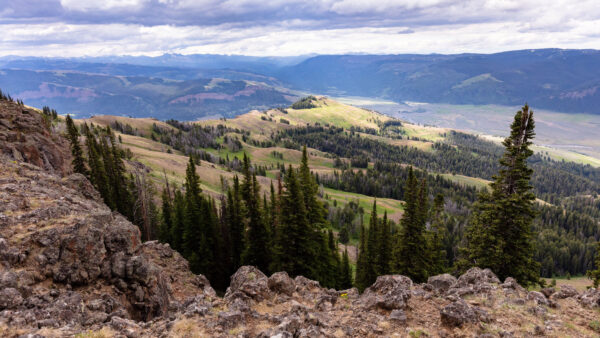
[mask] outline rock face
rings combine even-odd
[[[57,133],[51,133],[40,113],[0,100],[0,324],[12,327],[63,327],[82,328],[105,323],[115,318],[147,321],[173,313],[187,297],[200,294],[215,295],[204,277],[190,274],[185,260],[170,248],[156,243],[141,243],[139,229],[117,213],[112,213],[86,178],[78,174],[69,174],[71,161],[68,143]],[[177,274],[168,270],[165,266],[178,268]]]
[[[51,132],[47,122],[44,119],[41,114],[30,108],[23,107],[11,102],[4,101],[0,101],[0,154],[6,155],[9,160],[19,161],[32,164],[51,172],[63,175],[71,172],[71,162],[68,142],[63,138]]]

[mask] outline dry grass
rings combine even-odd
[[[94,331],[90,330],[85,332],[82,332],[76,335],[75,338],[111,338],[117,336],[116,332],[111,329],[107,327],[103,327],[99,330]],[[48,335],[38,332],[40,334],[44,336]]]
[[[192,319],[178,319],[174,324],[168,337],[179,338],[194,338],[209,337],[204,332],[203,328],[201,328],[198,322]]]

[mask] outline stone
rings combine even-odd
[[[547,298],[550,298],[552,294],[554,294],[556,292],[555,288],[550,287],[548,288],[544,288],[539,291]]]
[[[579,296],[579,294],[575,288],[569,285],[562,285],[559,291],[553,294],[552,297],[554,299],[561,299],[575,297]]]
[[[440,311],[441,319],[442,324],[449,327],[459,327],[466,323],[475,323],[479,320],[476,313],[465,301],[458,301],[450,304],[446,306]]]
[[[10,287],[0,290],[0,310],[8,309],[12,309],[18,306],[23,302],[23,298],[21,294],[17,289]]]
[[[270,291],[268,285],[268,278],[259,270],[253,266],[241,266],[231,278],[231,283],[227,290],[224,299],[229,300],[239,297],[246,297],[257,301],[261,301],[270,297]]]
[[[241,312],[237,311],[230,311],[228,312],[220,312],[218,315],[218,324],[222,327],[226,329],[231,329],[236,327],[242,322],[243,318],[243,316]]]
[[[294,280],[290,278],[287,272],[277,272],[269,277],[268,282],[268,286],[271,291],[289,296],[291,296],[295,290],[296,286]]]
[[[600,308],[600,289],[591,288],[589,289],[588,289],[584,292],[578,297],[579,302],[585,307],[590,308]]]
[[[527,296],[527,300],[531,300],[535,302],[536,304],[541,305],[548,306],[549,304],[549,302],[547,298],[541,292],[535,291],[530,291]]]
[[[445,292],[452,286],[457,282],[457,278],[449,274],[442,274],[440,275],[432,276],[428,278],[428,284],[432,285],[434,289],[441,293]]]
[[[386,275],[377,277],[376,282],[364,291],[360,298],[361,303],[368,309],[379,308],[387,310],[402,309],[406,308],[408,299],[411,297],[411,288],[413,284],[409,277],[398,275]]]
[[[406,324],[407,320],[407,317],[403,309],[397,309],[395,310],[394,310],[390,313],[389,318],[390,320],[403,325]]]

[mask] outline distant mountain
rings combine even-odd
[[[333,95],[353,95],[385,98],[399,102],[406,101],[463,104],[489,104],[518,105],[526,102],[535,107],[567,112],[582,112],[600,114],[600,50],[575,50],[543,49],[506,52],[493,54],[427,55],[357,55],[319,56],[308,59],[296,65],[284,67],[277,72],[276,77],[295,88]]]
[[[198,78],[186,80],[178,80],[145,76],[127,76],[86,73],[78,71],[32,70],[0,69],[0,88],[23,100],[29,105],[38,106],[48,105],[56,109],[61,113],[72,113],[79,117],[85,117],[97,114],[108,114],[139,117],[155,117],[161,119],[195,120],[199,118],[222,116],[231,117],[252,109],[264,109],[275,106],[287,106],[295,98],[288,93],[261,82],[256,82],[215,78],[211,79]],[[123,69],[118,65],[107,65],[102,69],[95,69],[106,73],[121,74]],[[125,68],[125,74],[146,74],[147,68],[141,67]],[[182,70],[165,68],[156,70],[165,74],[181,74]],[[87,71],[94,71],[88,67],[100,67],[96,65],[81,65],[75,68],[85,67]]]
[[[118,114],[118,110],[128,110],[132,116],[143,117],[153,113],[158,117],[176,113],[180,119],[195,118],[213,114],[233,115],[245,112],[245,109],[279,105],[290,102],[286,97],[287,89],[337,96],[358,96],[382,98],[398,102],[411,101],[435,103],[521,105],[527,101],[532,107],[564,112],[600,113],[600,50],[580,50],[542,49],[515,51],[492,54],[420,55],[411,54],[395,55],[334,55],[286,57],[264,57],[216,55],[189,55],[167,54],[158,57],[136,56],[121,56],[73,58],[0,57],[0,70],[5,69],[0,78],[0,87],[18,96],[21,91],[31,91],[43,85],[69,86],[94,92],[101,97],[125,96],[118,102],[94,97],[83,109],[98,114]],[[72,110],[82,106],[52,93],[53,97],[38,96],[31,104],[58,104],[57,108]],[[204,93],[212,93],[201,100],[176,109],[170,102],[179,97]],[[253,94],[230,97],[232,88],[241,89],[243,84],[255,87]],[[210,89],[200,89],[208,79],[217,78],[232,80]],[[111,77],[133,77],[135,85],[131,87],[120,81],[109,81],[98,73]],[[47,71],[23,73],[25,80],[13,77],[16,70]],[[59,77],[52,75],[52,71],[67,71],[80,73]],[[146,90],[141,93],[138,89],[143,81],[156,90]],[[168,92],[162,92],[157,85],[170,87]],[[159,97],[167,101],[156,102]],[[184,81],[176,84],[170,80]]]

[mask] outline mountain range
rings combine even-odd
[[[62,112],[89,115],[103,113],[141,117],[150,116],[161,118],[195,119],[207,116],[233,116],[251,109],[259,109],[287,104],[300,94],[308,92],[337,96],[359,96],[385,99],[397,102],[411,101],[432,103],[520,105],[526,102],[535,107],[562,112],[600,114],[600,50],[582,50],[542,49],[504,52],[494,54],[418,55],[414,54],[392,55],[334,55],[283,57],[261,57],[214,55],[186,55],[168,54],[157,57],[132,57],[126,56],[62,59],[6,57],[0,58],[0,86],[17,97],[21,97],[35,105],[50,105]]]

